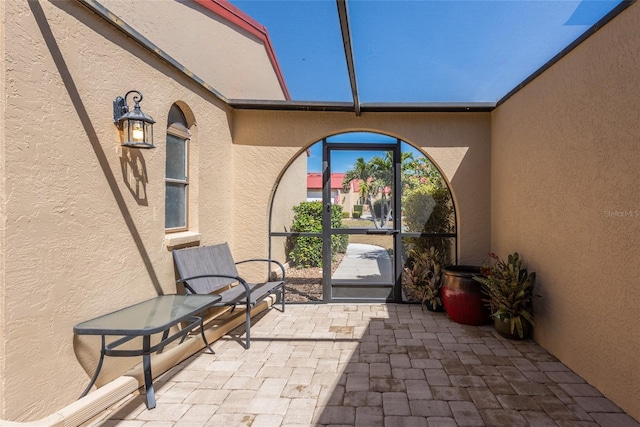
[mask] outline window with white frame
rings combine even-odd
[[[166,147],[165,202],[165,228],[167,232],[188,230],[188,225],[189,160],[188,156],[190,135],[185,117],[181,109],[175,104],[170,108],[167,132]]]

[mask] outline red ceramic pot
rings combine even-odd
[[[490,313],[489,309],[482,300],[484,297],[481,291],[482,285],[473,279],[473,275],[480,275],[480,267],[476,266],[451,266],[443,269],[443,282],[441,290],[441,297],[446,312],[449,318],[458,323],[470,325],[481,325],[489,323],[490,319]]]

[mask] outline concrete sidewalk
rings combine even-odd
[[[326,305],[292,305],[283,313],[274,308],[257,317],[252,328],[252,347],[246,351],[241,344],[242,328],[214,343],[215,355],[201,352],[170,370],[156,381],[157,407],[147,411],[142,396],[136,394],[104,414],[93,426],[151,427],[178,426],[304,426],[327,425],[388,426],[587,426],[636,427],[640,425],[599,392],[533,341],[509,341],[497,335],[491,326],[473,327],[453,323],[442,313],[423,312],[415,305],[376,304]]]
[[[386,250],[379,246],[364,244],[359,244],[349,243],[345,255],[333,274],[331,279],[340,280],[356,280],[366,278],[366,283],[393,283],[391,258]]]

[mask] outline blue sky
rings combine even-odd
[[[354,151],[350,150],[342,151],[334,150],[332,154],[331,164],[332,172],[346,172],[351,169],[353,164],[358,157],[362,157],[365,161],[369,161],[373,156],[385,157],[385,150],[360,150]],[[355,132],[353,133],[343,134],[327,139],[334,142],[376,142],[395,143],[396,139],[384,135],[361,132]],[[310,146],[310,153],[307,163],[308,172],[321,172],[322,168],[322,143],[320,142]],[[412,152],[416,158],[423,154],[407,143],[403,142],[402,146],[402,150]]]
[[[386,154],[382,151],[346,151],[344,152],[334,151],[331,160],[332,172],[344,173],[351,169],[353,164],[358,157],[362,157],[365,161],[369,161],[372,157],[377,156],[382,157]],[[321,172],[322,168],[322,143],[315,143],[310,149],[310,155],[308,158],[307,164],[308,172]]]
[[[465,1],[445,0],[347,0],[360,98],[362,102],[496,102],[617,5],[620,0],[469,0]],[[352,101],[335,0],[231,0],[231,2],[267,28],[293,100],[318,101]]]

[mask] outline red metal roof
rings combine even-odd
[[[307,189],[322,189],[322,173],[307,173]],[[331,189],[342,189],[342,184],[346,173],[332,173],[331,176]]]

